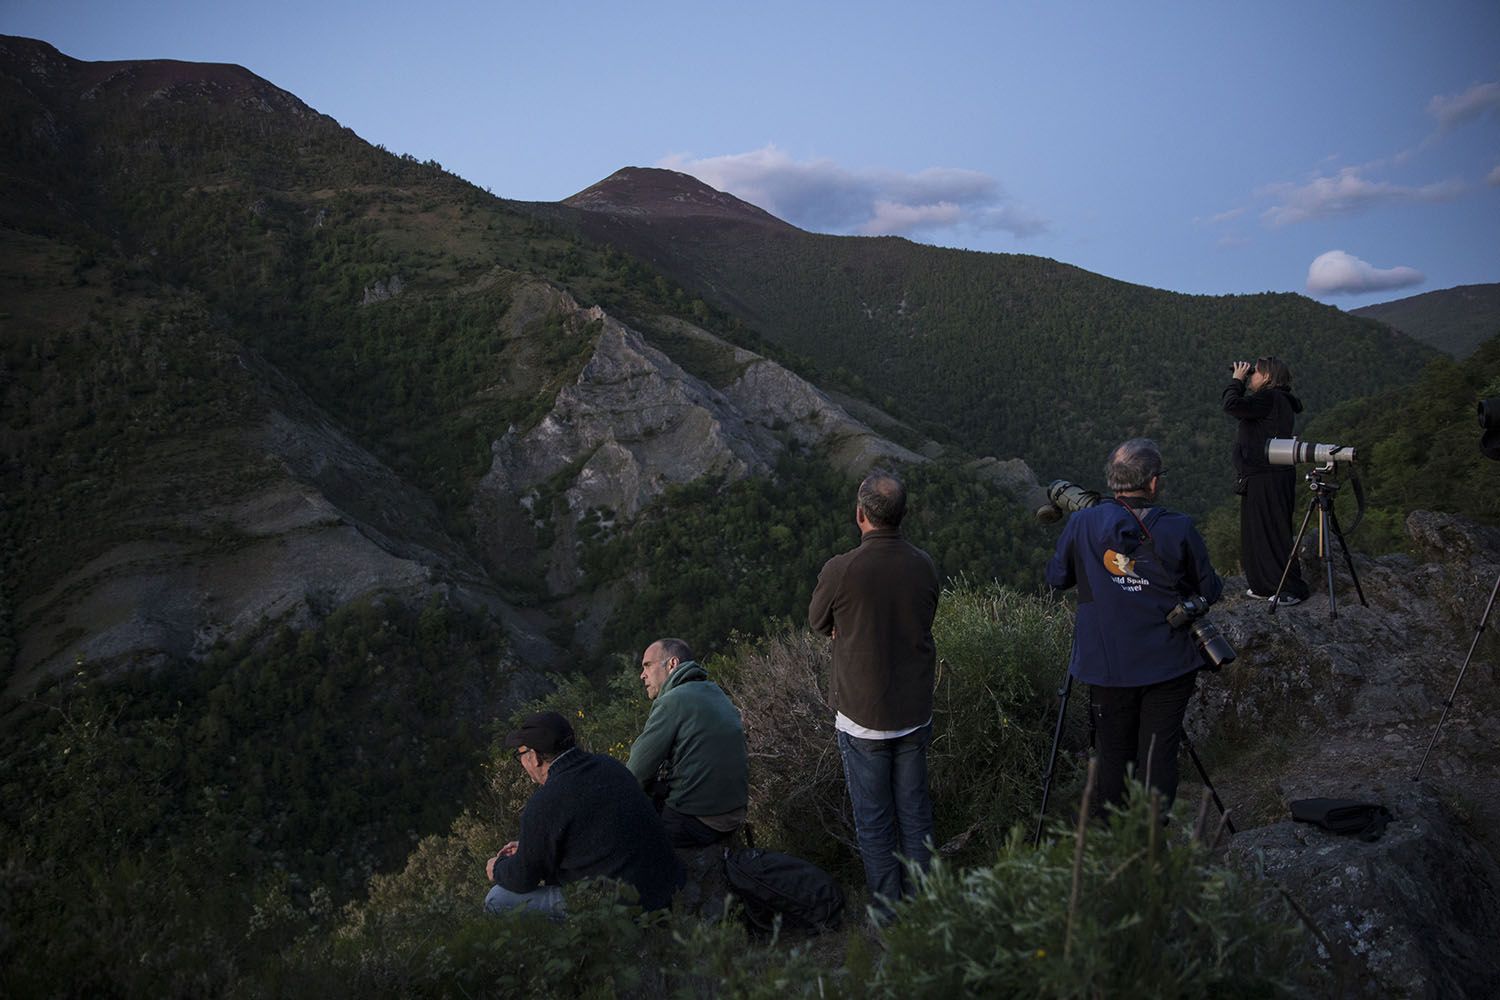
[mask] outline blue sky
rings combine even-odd
[[[241,64],[389,150],[432,160],[505,198],[559,200],[626,166],[672,166],[754,202],[802,228],[835,233],[894,233],[932,244],[1048,256],[1122,280],[1189,293],[1301,292],[1346,309],[1461,284],[1500,281],[1500,2],[1454,2],[1044,3],[782,3],[426,2],[0,0],[0,32],[38,37],[81,60],[167,58]]]

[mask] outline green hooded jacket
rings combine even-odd
[[[668,676],[654,703],[642,732],[633,745],[626,766],[645,788],[666,763],[670,788],[666,805],[689,816],[717,816],[748,805],[748,758],[740,714],[720,687],[707,679],[707,671],[694,660],[681,664]]]

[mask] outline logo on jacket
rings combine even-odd
[[[1137,562],[1124,554],[1108,548],[1104,553],[1102,561],[1106,570],[1123,591],[1130,593],[1140,592],[1148,584],[1147,580],[1136,574]]]

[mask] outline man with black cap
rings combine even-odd
[[[504,739],[538,788],[522,810],[519,840],[506,844],[485,866],[493,885],[484,903],[487,913],[529,908],[560,917],[565,913],[561,886],[587,878],[608,877],[636,887],[643,909],[664,909],[681,880],[681,871],[659,819],[631,773],[616,759],[578,749],[568,721],[554,711],[529,714],[521,726]]]

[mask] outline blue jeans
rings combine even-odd
[[[913,886],[904,883],[901,856],[925,869],[931,860],[930,841],[933,829],[933,810],[928,788],[927,751],[933,729],[930,722],[906,736],[882,740],[862,739],[837,730],[837,739],[853,810],[859,847],[868,886],[878,916],[889,915],[889,903],[909,894]]]
[[[545,885],[526,893],[516,893],[494,883],[485,898],[484,911],[489,914],[501,914],[512,911],[528,909],[541,913],[554,919],[561,919],[565,914],[564,898],[560,886]]]

